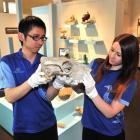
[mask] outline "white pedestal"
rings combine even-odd
[[[83,95],[81,94],[76,94],[74,91],[73,93],[69,99],[64,101],[60,100],[58,96],[52,101],[52,105],[53,105],[57,120],[57,121],[65,124],[65,127],[63,128],[58,128],[58,130],[59,140],[81,140],[82,138],[82,130],[81,121],[81,117],[76,111],[75,113],[75,108],[78,106],[82,106],[83,104]],[[13,112],[12,105],[6,101],[7,100],[3,97],[4,98],[0,98],[0,125],[11,134],[12,134],[12,130]]]

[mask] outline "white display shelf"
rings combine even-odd
[[[8,101],[4,98],[6,97],[2,97],[1,99],[0,97],[0,104],[2,104],[7,108],[12,111],[13,110],[12,105],[11,103],[7,102]]]
[[[99,41],[103,41],[103,40],[97,37],[94,37],[91,39],[92,38],[88,39],[90,38],[84,39],[61,39],[58,41],[65,41],[70,43],[77,44],[80,42],[78,41],[84,41],[85,44],[99,42]]]
[[[73,39],[69,39],[69,43],[71,43],[78,44],[79,40]]]
[[[96,37],[92,39],[78,39],[80,40],[72,39],[64,39],[65,41],[69,41],[69,43],[77,44],[81,41],[84,41],[85,45],[86,44],[92,43],[93,44],[100,41],[104,41],[102,40],[101,39],[97,37],[96,39]]]
[[[80,23],[76,24],[64,24],[63,27],[67,28],[71,28],[71,26],[74,26],[78,28],[87,28],[89,26],[93,26],[91,25],[96,26],[96,23],[88,23],[86,24]]]
[[[74,92],[73,92],[69,99],[65,100],[61,100],[58,96],[52,101],[52,106],[53,104],[55,114],[57,119],[57,122],[62,122],[66,124],[66,127],[64,128],[58,128],[58,130],[59,140],[71,140],[71,138],[74,140],[81,140],[81,132],[82,132],[81,128],[81,124],[80,119],[81,121],[81,116],[77,115],[75,111],[75,108],[78,106],[82,106],[83,104],[83,94],[78,94]],[[13,134],[12,130],[13,116],[13,111],[12,104],[8,103],[6,99],[3,97],[1,98],[0,99],[0,125],[7,131],[12,135]],[[78,137],[77,136],[75,132],[76,131],[77,131]],[[68,137],[69,134],[69,139]],[[78,131],[76,130],[78,129]]]
[[[1,99],[0,97],[0,124],[5,130],[11,134],[13,134],[12,130],[13,118],[13,111],[12,104],[11,104],[8,102],[7,101],[3,96]]]
[[[82,94],[77,94],[77,93],[73,91],[72,94],[69,99],[65,100],[61,100],[57,95],[52,102],[53,107],[56,109],[62,106],[63,105],[67,104],[68,103],[77,98],[83,97],[82,96]]]
[[[57,120],[58,121],[60,120],[74,111],[77,106],[82,106],[83,104],[83,94],[76,94],[74,91],[71,96],[68,100],[64,101],[60,99],[59,99],[58,95],[52,102],[52,106],[53,105]]]
[[[58,134],[60,135],[65,131],[69,129],[80,121],[81,121],[81,115],[80,115],[76,112],[75,111],[71,113],[62,119],[57,122],[60,123],[58,122],[63,123],[64,123],[65,127],[63,128],[58,128]]]

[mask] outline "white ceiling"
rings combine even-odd
[[[53,0],[22,0],[23,6],[23,14],[31,14],[31,8],[34,7],[45,5],[49,5],[48,4],[53,2]],[[4,1],[11,2],[15,2],[15,0],[2,0]]]
[[[46,5],[53,2],[53,0],[23,0],[23,12],[24,14],[28,14],[29,13],[30,15],[31,11],[31,8],[34,7],[45,5]]]

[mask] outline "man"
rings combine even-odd
[[[14,140],[57,140],[58,138],[56,120],[53,110],[53,108],[49,100],[51,100],[58,94],[59,88],[59,84],[56,82],[60,80],[55,81],[55,89],[47,84],[49,81],[43,77],[43,73],[41,71],[40,59],[42,55],[38,53],[39,50],[47,39],[45,36],[46,32],[46,28],[44,22],[40,18],[33,16],[28,16],[21,20],[18,27],[19,32],[18,33],[18,37],[21,43],[22,47],[18,52],[2,57],[0,63],[0,71],[2,76],[2,80],[0,83],[0,89],[4,87],[5,97],[9,102],[13,104],[13,128]]]

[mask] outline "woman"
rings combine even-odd
[[[138,41],[136,37],[130,34],[121,34],[114,39],[112,46],[105,60],[101,59],[97,59],[90,64],[92,71],[84,75],[83,80],[84,86],[85,84],[84,110],[82,118],[83,130],[82,140],[125,140],[124,123],[124,116],[123,111],[126,105],[128,106],[134,94],[136,87],[137,83],[135,78],[139,59],[139,45]]]

